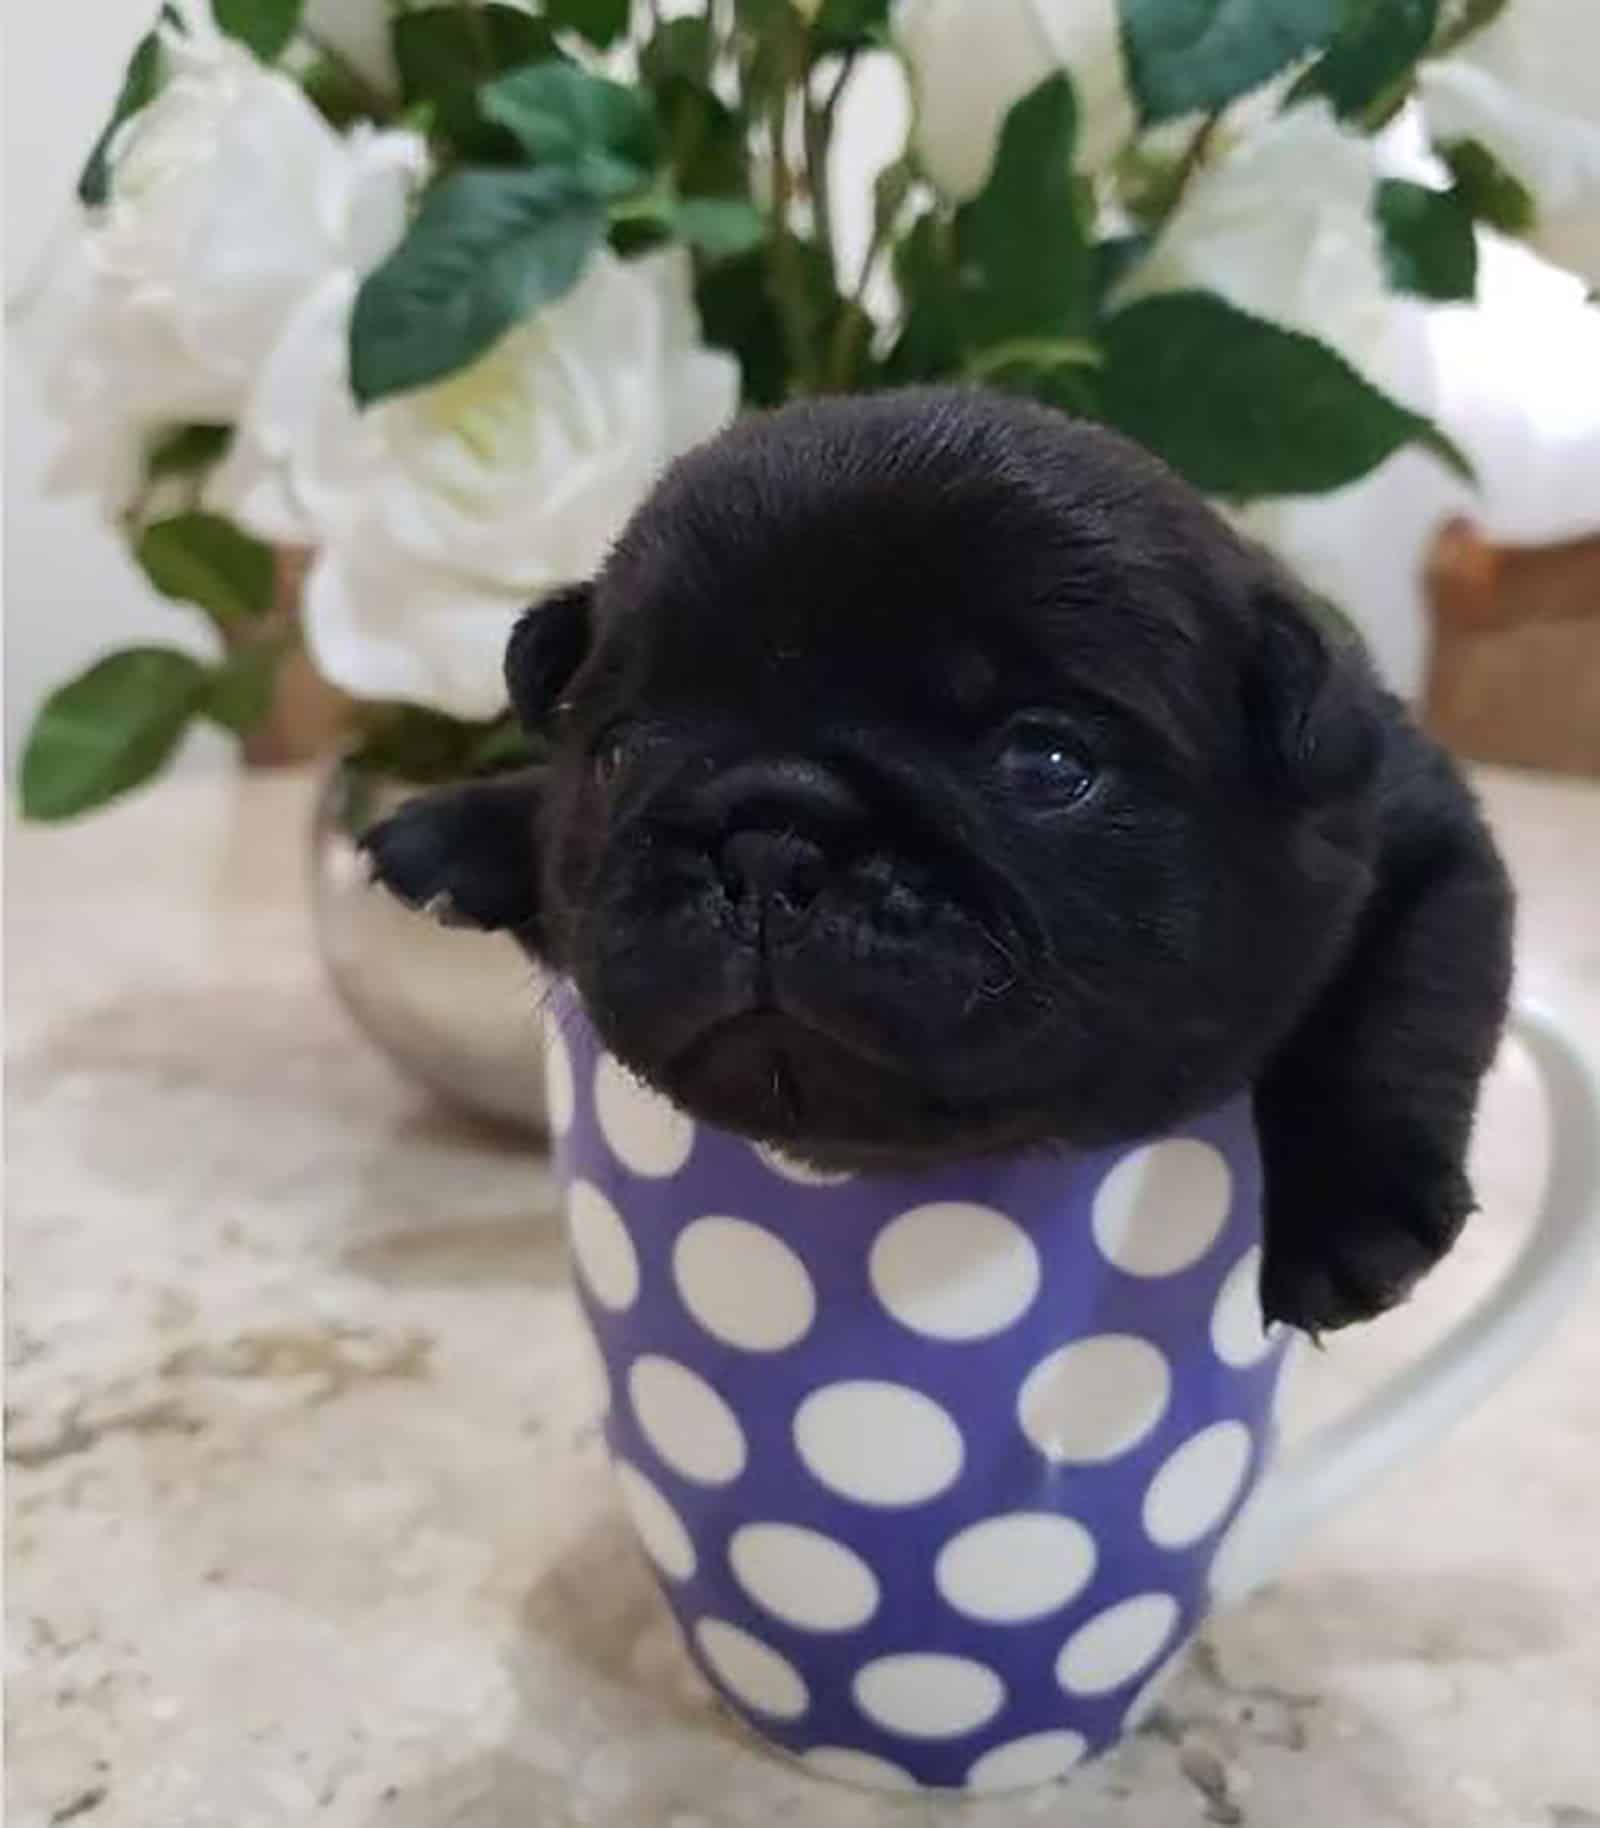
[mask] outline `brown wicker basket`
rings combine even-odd
[[[1496,546],[1468,521],[1457,520],[1444,527],[1431,553],[1426,580],[1435,636],[1425,695],[1425,717],[1435,734],[1469,759],[1562,772],[1600,776],[1600,535],[1549,547]]]

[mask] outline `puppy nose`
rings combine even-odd
[[[824,844],[864,819],[866,808],[848,781],[831,768],[802,757],[781,757],[743,762],[721,771],[696,796],[695,812],[713,831],[725,835],[744,830],[791,832]]]
[[[730,900],[745,916],[759,923],[775,915],[792,919],[805,915],[822,889],[827,871],[825,856],[816,844],[792,834],[743,828],[724,841],[719,854],[720,875]]]

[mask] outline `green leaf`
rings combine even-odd
[[[1399,180],[1385,180],[1376,189],[1375,211],[1382,235],[1388,280],[1398,290],[1441,301],[1473,299],[1476,291],[1477,245],[1472,215],[1458,195]]]
[[[527,766],[534,758],[533,744],[514,715],[508,714],[485,726],[473,726],[474,736],[465,759],[465,772],[472,775],[492,774]]]
[[[579,184],[599,198],[614,198],[639,190],[649,183],[658,159],[656,123],[648,94],[589,74],[559,60],[527,66],[482,87],[478,102],[485,117],[506,128],[536,164],[568,171]]]
[[[883,43],[887,39],[890,0],[823,0],[812,24],[813,44],[817,51],[824,53],[858,50]]]
[[[287,650],[287,641],[254,641],[231,652],[223,661],[205,671],[204,693],[199,708],[211,721],[238,735],[245,735],[264,719],[272,705],[279,666]]]
[[[275,569],[272,548],[246,534],[225,518],[199,510],[155,521],[143,529],[133,555],[152,585],[166,597],[200,606],[221,628],[264,615],[274,604]]]
[[[621,260],[632,260],[667,247],[676,237],[670,214],[670,199],[655,199],[653,209],[625,207],[620,214],[614,209],[607,228],[606,244]],[[646,200],[634,200],[642,205]]]
[[[989,347],[968,358],[967,378],[976,383],[989,382],[1010,371],[1044,374],[1066,369],[1100,369],[1104,364],[1104,356],[1097,344],[1082,338],[1016,338]]]
[[[1107,364],[1099,379],[1104,415],[1110,423],[1156,452],[1200,490],[1235,499],[1327,492],[1364,476],[1405,444],[1420,443],[1461,475],[1472,476],[1464,458],[1437,428],[1372,387],[1325,344],[1237,310],[1215,295],[1191,290],[1146,298],[1109,317],[1101,330]]]
[[[328,123],[341,133],[360,121],[371,119],[374,111],[373,90],[352,68],[334,56],[316,55],[299,75],[300,85],[313,105]]]
[[[887,246],[917,183],[917,168],[912,158],[906,156],[893,161],[880,171],[873,184],[873,236]]]
[[[139,40],[130,58],[110,116],[89,155],[77,182],[77,195],[84,207],[99,207],[108,199],[110,180],[109,150],[121,126],[155,96],[163,78],[164,53],[158,30],[153,29]],[[170,6],[163,6],[159,22],[181,26],[181,21]]]
[[[517,7],[500,4],[471,5],[445,4],[400,14],[392,24],[392,40],[406,109],[431,108],[434,127],[465,156],[516,158],[518,149],[509,135],[483,119],[478,106],[479,87],[512,69],[559,54],[549,22]]]
[[[27,818],[48,821],[69,818],[102,804],[152,777],[172,755],[198,705],[204,690],[205,668],[189,655],[170,648],[140,647],[112,653],[49,695],[29,733],[21,764],[20,785],[22,810]]]
[[[1417,61],[1429,50],[1438,20],[1439,0],[1344,0],[1343,16],[1326,51],[1296,84],[1290,100],[1310,95],[1326,96],[1340,117],[1348,120],[1387,105],[1404,94]]]
[[[1101,307],[1120,283],[1148,253],[1153,243],[1153,236],[1140,230],[1111,236],[1096,242],[1094,249],[1096,298]]]
[[[983,191],[956,214],[955,237],[968,341],[979,348],[1021,337],[1060,337],[1083,332],[1092,325],[1094,305],[1093,262],[1080,211],[1080,189],[1071,169],[1076,135],[1076,108],[1070,79],[1058,73],[1013,106],[1003,127],[993,170]]]
[[[544,12],[556,29],[573,31],[594,45],[602,47],[612,44],[628,27],[630,9],[629,0],[545,0]]]
[[[1524,235],[1532,228],[1536,218],[1536,204],[1530,191],[1517,177],[1507,170],[1481,142],[1470,138],[1453,141],[1436,148],[1452,173],[1456,194],[1473,219],[1484,222],[1510,235]]]
[[[658,83],[655,93],[656,112],[667,165],[682,194],[698,196],[748,196],[746,130],[738,117],[704,86],[681,76],[668,76]]]
[[[171,476],[192,476],[204,471],[224,456],[233,437],[233,428],[229,425],[197,423],[171,427],[148,447],[145,459],[145,474],[150,481]]]
[[[1123,42],[1133,89],[1145,121],[1153,122],[1221,106],[1254,89],[1304,55],[1321,48],[1331,39],[1340,21],[1343,0],[1120,0]]]
[[[766,220],[755,206],[743,198],[682,198],[658,189],[614,203],[610,212],[612,245],[627,256],[678,238],[711,260],[732,258],[760,246],[768,232]]]
[[[1021,339],[991,347],[969,358],[965,378],[971,382],[1030,397],[1074,415],[1098,416],[1100,407],[1095,376],[1105,361],[1099,346],[1083,339]]]
[[[468,722],[410,705],[384,704],[365,707],[360,716],[356,746],[350,760],[354,766],[415,784],[455,783],[470,775],[491,773],[522,765],[533,758],[533,746],[508,714],[486,722]]]
[[[741,363],[742,399],[747,406],[768,407],[780,404],[786,395],[787,364],[781,324],[770,294],[768,269],[762,251],[757,251],[709,266],[697,276],[696,296],[703,334],[709,345],[732,353]]]
[[[211,0],[213,17],[222,32],[244,43],[265,63],[272,63],[288,45],[298,29],[305,0]]]
[[[714,43],[709,20],[702,16],[686,16],[663,21],[640,51],[640,69],[645,82],[653,88],[677,78],[703,86],[709,81],[713,67]]]
[[[743,378],[743,400],[749,406],[768,406],[780,403],[789,393],[792,376],[781,323],[772,297],[768,249],[763,248],[704,267],[697,282],[697,300],[705,340],[734,354],[740,361]],[[791,254],[798,278],[806,347],[821,351],[828,348],[848,307],[833,288],[826,257],[813,243],[794,239]]]
[[[364,281],[357,296],[350,331],[350,377],[355,398],[362,404],[443,378],[482,355],[504,332],[571,289],[605,230],[604,208],[564,171],[507,171],[468,168],[450,176],[431,191],[400,247]]]
[[[918,218],[895,250],[895,272],[905,311],[901,332],[885,364],[886,377],[893,385],[908,385],[951,378],[965,366],[967,343],[953,237],[947,223],[931,210]]]
[[[793,0],[733,0],[733,10],[739,25],[755,36],[769,33],[787,18],[797,17]]]
[[[670,214],[670,223],[680,238],[711,259],[725,259],[745,253],[761,244],[766,234],[766,223],[759,210],[746,200],[732,198],[685,198],[678,201]]]

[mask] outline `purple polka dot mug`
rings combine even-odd
[[[557,990],[550,1025],[547,1096],[580,1298],[608,1377],[607,1437],[621,1498],[700,1670],[755,1732],[822,1775],[877,1788],[1013,1789],[1058,1778],[1130,1728],[1210,1606],[1259,1580],[1304,1527],[1366,1477],[1431,1435],[1527,1353],[1573,1288],[1575,1259],[1596,1242],[1596,1105],[1581,1062],[1545,1019],[1525,1013],[1520,1032],[1546,1076],[1557,1123],[1543,1219],[1512,1275],[1463,1326],[1360,1412],[1275,1460],[1272,1415],[1289,1339],[1260,1323],[1261,1171],[1246,1093],[1166,1135],[1106,1149],[981,1160],[912,1178],[823,1177],[674,1110],[605,1055],[570,991]]]

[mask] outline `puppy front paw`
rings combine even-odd
[[[473,869],[471,863],[452,853],[437,828],[439,822],[425,803],[417,802],[400,810],[368,830],[360,842],[373,880],[381,883],[402,902],[445,926],[475,927],[485,923],[471,907]]]
[[[1470,1188],[1460,1171],[1450,1169],[1408,1183],[1378,1182],[1332,1171],[1318,1178],[1297,1172],[1290,1186],[1275,1185],[1269,1173],[1261,1298],[1265,1317],[1314,1335],[1377,1317],[1406,1298],[1423,1275],[1451,1248],[1474,1205]]]
[[[420,794],[366,832],[360,842],[373,876],[401,900],[444,925],[493,930],[523,928],[535,917],[537,864],[534,852],[532,795],[517,776],[474,782]]]

